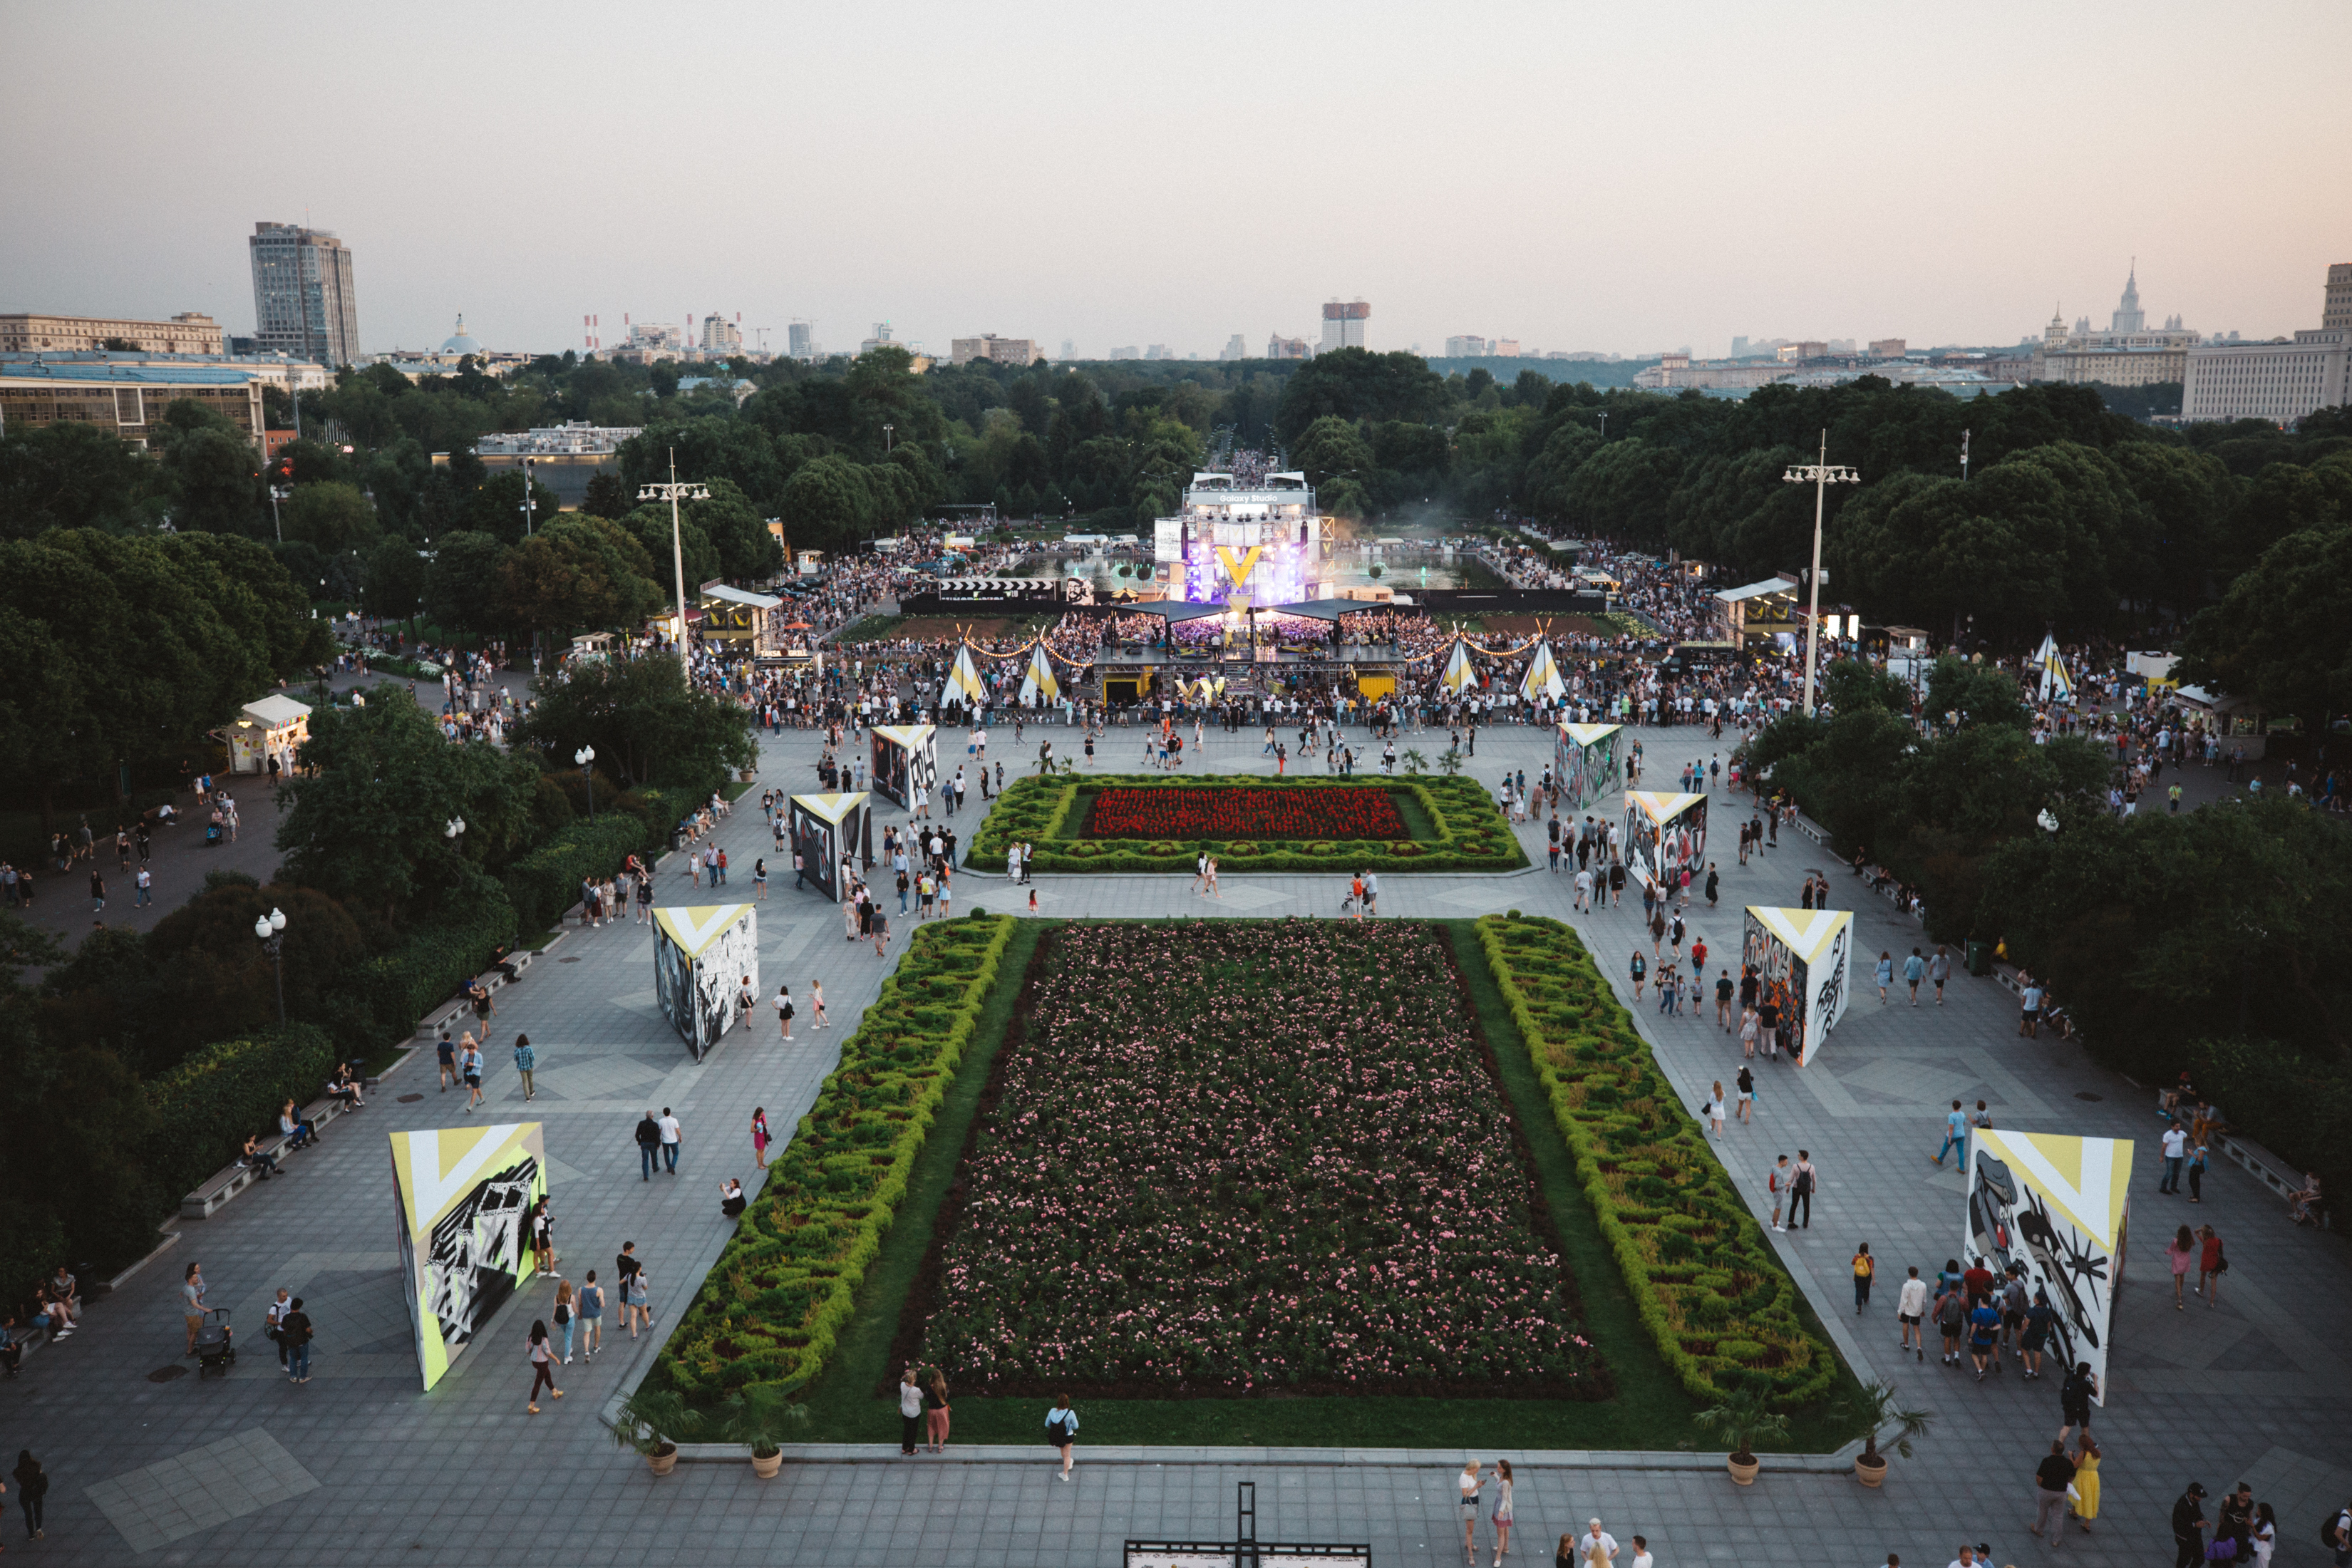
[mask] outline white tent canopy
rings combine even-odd
[[[1019,692],[1019,700],[1024,706],[1052,703],[1060,700],[1061,689],[1041,642],[1033,648],[1030,665]]]
[[[2065,668],[2063,657],[2052,634],[2045,634],[2045,637],[2035,656],[2039,672],[2039,698],[2044,701],[2073,698],[2074,686]]]
[[[986,701],[986,689],[972,658],[969,647],[959,648],[958,656],[948,678],[941,703],[958,702],[968,707],[977,707]]]
[[[1547,639],[1538,643],[1520,687],[1521,697],[1529,701],[1544,699],[1557,700],[1564,695],[1566,689],[1551,644]]]
[[[1441,679],[1441,689],[1450,695],[1457,694],[1466,688],[1475,689],[1478,684],[1477,675],[1465,641],[1457,637]]]

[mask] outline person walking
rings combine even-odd
[[[2062,1429],[2059,1436],[2063,1442],[2070,1433],[2079,1433],[2084,1440],[2087,1440],[2092,1403],[2097,1393],[2097,1382],[2087,1361],[2077,1362],[2073,1371],[2062,1384],[2060,1394],[2062,1407]]]
[[[460,1058],[461,1076],[467,1090],[468,1099],[466,1110],[469,1114],[484,1102],[481,1088],[483,1068],[482,1055],[470,1030],[463,1038]]]
[[[795,1012],[793,1001],[787,984],[781,983],[774,1003],[780,1026],[781,1037],[788,1042],[793,1038],[792,1026]]]
[[[533,1205],[528,1219],[530,1236],[534,1253],[536,1271],[539,1278],[558,1278],[556,1271],[557,1259],[552,1236],[551,1199],[542,1195]]]
[[[2068,1489],[2074,1485],[2077,1467],[2066,1455],[2063,1441],[2053,1441],[2034,1472],[2037,1510],[2031,1526],[2031,1533],[2039,1538],[2047,1525],[2052,1547],[2062,1545],[2068,1502]]]
[[[2175,1238],[2165,1250],[2175,1289],[2176,1310],[2185,1310],[2185,1278],[2200,1251],[2196,1236],[2189,1226],[2183,1225],[2178,1227]]]
[[[641,1327],[649,1333],[653,1322],[649,1309],[649,1288],[646,1271],[640,1266],[626,1275],[622,1282],[623,1315],[629,1325],[632,1341],[637,1339]]]
[[[811,985],[814,1017],[812,1027],[815,1029],[824,1029],[828,1024],[821,979],[813,979]]]
[[[1927,967],[1928,977],[1934,985],[1936,1005],[1943,1006],[1945,984],[1950,973],[1951,964],[1946,947],[1939,944],[1937,953],[1929,960]]]
[[[288,1367],[290,1383],[307,1383],[310,1378],[311,1345],[314,1336],[314,1325],[305,1310],[303,1298],[292,1298],[290,1308],[281,1320],[280,1332],[289,1351]]]
[[[2200,1281],[2195,1292],[2206,1300],[2209,1309],[2217,1306],[2221,1276],[2229,1267],[2221,1239],[2214,1226],[2209,1224],[2199,1227],[2200,1249]]]
[[[1045,1415],[1045,1428],[1049,1444],[1059,1450],[1062,1464],[1058,1478],[1065,1482],[1068,1481],[1074,1462],[1073,1453],[1075,1436],[1079,1425],[1078,1418],[1066,1395],[1057,1395],[1055,1405]]]
[[[1735,1080],[1738,1092],[1738,1121],[1752,1126],[1755,1100],[1755,1082],[1750,1065],[1744,1059]]]
[[[1967,1142],[1967,1122],[1960,1100],[1955,1100],[1950,1102],[1951,1109],[1946,1118],[1947,1133],[1937,1155],[1933,1157],[1933,1163],[1940,1168],[1946,1154],[1958,1149],[1965,1159]]]
[[[1895,966],[1890,951],[1883,950],[1875,967],[1875,980],[1882,1005],[1887,1005],[1888,992],[1894,981]]]
[[[534,1320],[530,1331],[528,1354],[533,1368],[533,1378],[527,1402],[527,1413],[539,1414],[541,1409],[536,1399],[540,1389],[543,1384],[554,1398],[561,1399],[564,1394],[556,1384],[552,1373],[555,1356],[547,1325],[543,1320]]]
[[[2075,1493],[2071,1510],[2082,1531],[2088,1532],[2100,1509],[2102,1450],[2085,1431],[2074,1455],[2075,1473],[2074,1482]]]
[[[1861,1315],[1867,1305],[1875,1271],[1875,1261],[1871,1256],[1869,1244],[1865,1241],[1859,1243],[1852,1262],[1857,1316]]]
[[[560,1340],[559,1358],[562,1364],[572,1363],[575,1326],[575,1292],[569,1279],[558,1279],[552,1310],[554,1330]]]
[[[1704,1108],[1704,1114],[1708,1123],[1711,1137],[1720,1139],[1723,1134],[1726,1112],[1724,1089],[1720,1079],[1712,1084],[1709,1099]]]
[[[658,1158],[657,1152],[661,1138],[661,1126],[648,1109],[635,1129],[635,1137],[641,1152],[641,1180],[648,1181]]]
[[[1916,1266],[1909,1266],[1907,1277],[1899,1290],[1897,1307],[1901,1333],[1897,1348],[1914,1348],[1917,1362],[1924,1363],[1924,1321],[1927,1299],[1927,1289]]]
[[[27,1449],[20,1449],[19,1457],[12,1474],[16,1483],[19,1504],[30,1540],[45,1540],[44,1517],[44,1502],[49,1481],[42,1466]]]
[[[1810,1159],[1809,1150],[1800,1149],[1790,1187],[1790,1220],[1793,1224],[1798,1223],[1798,1211],[1801,1207],[1804,1216],[1800,1228],[1809,1228],[1811,1202],[1818,1184],[1817,1172]]]
[[[764,1115],[764,1107],[756,1107],[751,1119],[751,1134],[755,1154],[755,1164],[761,1169],[766,1169],[765,1152],[772,1140]]]
[[[528,1102],[535,1098],[534,1072],[535,1056],[527,1035],[518,1034],[514,1047],[514,1062]]]
[[[449,1032],[449,1026],[445,1022],[440,1027],[436,1048],[436,1056],[439,1068],[440,1092],[446,1092],[453,1081],[462,1083],[457,1064],[456,1047]]]
[[[1909,1005],[1916,1008],[1918,988],[1927,973],[1927,964],[1920,949],[1915,946],[1910,955],[1904,963],[1904,978],[1908,987]]]
[[[1513,1500],[1514,1480],[1512,1468],[1508,1460],[1497,1460],[1496,1465],[1496,1498],[1492,1518],[1496,1532],[1496,1547],[1492,1568],[1499,1568],[1508,1551],[1509,1537],[1513,1522]]]
[[[918,1368],[910,1364],[904,1369],[898,1392],[899,1411],[901,1417],[901,1457],[915,1457],[922,1432],[924,1413],[924,1396],[918,1380]]]
[[[1481,1492],[1485,1484],[1481,1462],[1472,1459],[1456,1478],[1463,1524],[1465,1563],[1475,1564],[1475,1535],[1478,1516]]]
[[[583,1362],[591,1361],[601,1347],[601,1321],[604,1313],[604,1295],[603,1287],[598,1283],[596,1271],[589,1270],[576,1298],[578,1317],[581,1324]]]
[[[2049,1300],[2046,1289],[2037,1288],[2032,1303],[2026,1310],[2024,1325],[2019,1336],[2018,1346],[2020,1359],[2023,1365],[2022,1377],[2037,1380],[2042,1376],[2042,1363],[2049,1334],[2055,1322],[2056,1313]]]
[[[1961,1359],[1960,1345],[1967,1312],[1966,1295],[1958,1283],[1947,1278],[1941,1281],[1941,1287],[1934,1304],[1942,1346],[1942,1365],[1958,1365]]]
[[[2189,1184],[2189,1202],[2201,1205],[2201,1184],[2208,1167],[2208,1148],[2202,1141],[2194,1141],[2187,1163],[2186,1170]]]
[[[205,1288],[198,1262],[191,1262],[184,1271],[182,1290],[187,1342],[185,1356],[194,1356],[196,1338],[204,1321]]]
[[[1782,1223],[1782,1212],[1792,1177],[1788,1155],[1783,1153],[1778,1156],[1775,1165],[1769,1170],[1767,1183],[1770,1204],[1770,1224],[1773,1231],[1785,1233],[1785,1226]]]
[[[943,1371],[934,1367],[924,1387],[929,1443],[931,1452],[943,1453],[950,1436],[951,1408]]]
[[[658,1125],[661,1149],[667,1173],[676,1174],[682,1135],[681,1124],[669,1107],[665,1106]]]

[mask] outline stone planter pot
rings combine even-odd
[[[1887,1462],[1883,1456],[1874,1458],[1868,1455],[1857,1456],[1854,1464],[1854,1476],[1865,1487],[1875,1489],[1882,1485],[1888,1468]]]
[[[762,1479],[772,1479],[779,1473],[782,1458],[781,1449],[773,1454],[763,1457],[754,1451],[751,1462],[756,1477]]]
[[[678,1462],[678,1451],[675,1444],[663,1443],[646,1457],[648,1468],[655,1476],[666,1476],[671,1473]]]
[[[1735,1454],[1727,1457],[1727,1462],[1728,1472],[1737,1485],[1752,1486],[1760,1469],[1760,1461],[1754,1454]]]

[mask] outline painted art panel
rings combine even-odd
[[[542,1123],[532,1122],[419,1130],[391,1134],[393,1171],[404,1279],[424,1387],[429,1390],[445,1375],[455,1357],[471,1345],[500,1306],[529,1280],[534,1262],[529,1246],[529,1214],[548,1191]]]
[[[2067,1368],[2087,1362],[2098,1381],[2098,1402],[2104,1405],[2113,1329],[2113,1299],[2122,1276],[2128,1226],[2128,1194],[2134,1142],[1972,1128],[1963,1245],[1966,1254],[2000,1276],[2012,1265],[2023,1266],[2029,1300],[2045,1294],[2055,1312],[2047,1356]]]

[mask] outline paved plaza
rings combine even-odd
[[[1876,1493],[1857,1486],[1840,1458],[1776,1461],[1754,1489],[1737,1489],[1707,1457],[1087,1449],[1066,1486],[1045,1445],[900,1460],[889,1428],[869,1447],[797,1450],[775,1480],[758,1481],[741,1458],[688,1462],[662,1479],[610,1440],[598,1411],[645,1373],[655,1341],[607,1340],[604,1354],[562,1370],[565,1398],[526,1415],[525,1331],[549,1310],[549,1281],[509,1302],[433,1393],[421,1394],[404,1310],[384,1134],[465,1121],[460,1096],[437,1089],[430,1051],[411,1057],[280,1180],[249,1190],[90,1308],[81,1334],[34,1354],[6,1390],[0,1452],[30,1446],[51,1472],[47,1541],[10,1548],[60,1563],[542,1563],[1115,1564],[1123,1538],[1219,1539],[1230,1533],[1235,1480],[1257,1482],[1261,1539],[1369,1541],[1381,1567],[1461,1561],[1453,1473],[1468,1456],[1520,1465],[1516,1557],[1533,1563],[1594,1514],[1621,1540],[1644,1533],[1658,1563],[1946,1563],[1962,1541],[1992,1542],[1994,1563],[2168,1563],[2170,1501],[2192,1478],[2216,1495],[2242,1479],[2279,1511],[2279,1564],[2319,1563],[2318,1514],[2352,1498],[2352,1370],[2344,1349],[2352,1268],[2343,1240],[2295,1230],[2252,1176],[2217,1163],[2200,1208],[2156,1194],[2154,1094],[2094,1065],[2078,1045],[2019,1037],[2014,995],[1998,981],[1955,975],[1945,1007],[1878,1004],[1868,961],[1925,942],[1919,929],[1796,835],[1739,868],[1731,797],[1715,795],[1721,908],[1695,907],[1693,931],[1736,968],[1742,905],[1792,903],[1807,870],[1824,868],[1842,908],[1858,902],[1853,1005],[1814,1067],[1762,1070],[1757,1124],[1728,1129],[1724,1157],[1754,1203],[1772,1153],[1810,1148],[1823,1177],[1811,1228],[1772,1238],[1852,1363],[1937,1415],[1934,1430]],[[758,912],[764,987],[788,978],[803,1008],[789,1044],[767,1007],[698,1066],[656,1012],[648,927],[573,930],[497,1000],[487,1117],[543,1121],[563,1271],[575,1279],[633,1239],[646,1261],[658,1336],[690,1299],[730,1230],[718,1207],[722,1177],[757,1178],[746,1130],[756,1105],[781,1133],[803,1111],[894,959],[845,940],[839,909],[793,889],[788,859]],[[1974,1377],[1897,1352],[1893,1293],[1906,1264],[1930,1274],[1962,1247],[1962,1178],[1930,1163],[1950,1099],[1987,1100],[2000,1127],[2137,1139],[2132,1236],[2104,1412],[2105,1500],[2095,1534],[2071,1531],[2061,1552],[2027,1539],[2033,1465],[2060,1426],[2056,1384]],[[1334,917],[1344,888],[1339,877],[1228,876],[1222,902],[1192,896],[1187,877],[1044,877],[1036,886],[1045,916]],[[1541,827],[1528,824],[1529,871],[1384,878],[1381,915],[1460,917],[1514,909],[1570,920],[1621,985],[1641,910],[1574,916],[1570,879],[1543,870]],[[1710,1014],[1667,1020],[1645,1005],[1633,1014],[1689,1107],[1738,1069],[1738,1048]],[[176,1286],[187,1262],[202,1261],[214,1303],[233,1307],[245,1357],[226,1379],[196,1377],[182,1349]],[[2221,1231],[2233,1263],[2220,1306],[2172,1310],[2161,1244],[2189,1215]],[[289,1386],[260,1327],[278,1285],[305,1296],[319,1330],[312,1382]],[[1470,772],[1493,785],[1507,765],[1537,778],[1551,753],[1542,731],[1508,728],[1482,734]],[[632,1127],[668,1105],[685,1124],[679,1173],[641,1180]],[[1682,761],[1730,750],[1696,731],[1646,731],[1647,785],[1668,789]],[[764,738],[761,784],[814,789],[813,735]],[[721,828],[741,900],[768,839],[753,794]],[[1255,731],[1211,737],[1197,767],[1270,773]],[[1882,1260],[1877,1297],[1856,1317],[1847,1260],[1863,1239]],[[964,874],[956,909],[1026,907],[999,879]],[[526,1108],[505,1048],[521,1029],[537,1047],[539,1095]],[[1098,750],[1106,771],[1133,768],[1141,735],[1116,730]],[[712,902],[671,860],[659,882],[663,903]],[[1035,751],[993,731],[1010,778]],[[834,1026],[818,1032],[806,996],[822,981]],[[952,819],[969,842],[979,810]]]

